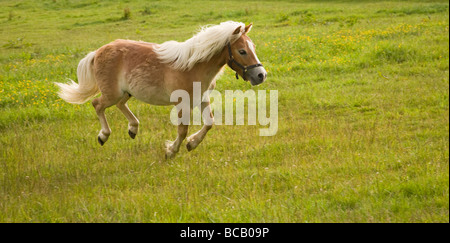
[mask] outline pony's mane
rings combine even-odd
[[[160,45],[155,50],[161,62],[170,64],[174,69],[181,70],[190,70],[196,63],[208,61],[216,54],[225,47],[228,42],[232,43],[239,39],[244,32],[245,24],[238,22],[228,21],[217,25],[203,26],[197,34],[184,42],[170,41],[165,42]],[[242,31],[238,34],[232,34],[240,25]]]

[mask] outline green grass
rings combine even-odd
[[[0,26],[0,222],[449,222],[449,4],[445,1],[265,1],[252,2],[232,1],[92,1],[48,0],[44,1],[0,1]],[[250,36],[257,46],[258,55],[269,73],[268,81],[256,87],[235,78],[228,67],[216,86],[219,91],[230,89],[279,90],[279,130],[274,137],[259,137],[259,126],[215,126],[197,149],[189,153],[183,148],[174,160],[164,161],[164,140],[176,138],[176,127],[169,123],[170,107],[151,106],[132,99],[128,104],[141,122],[140,132],[134,141],[127,136],[127,119],[114,107],[106,111],[113,133],[104,147],[99,146],[96,139],[100,125],[91,104],[69,105],[58,98],[53,83],[76,78],[76,66],[84,55],[117,38],[161,42],[173,39],[180,41],[187,39],[202,25],[219,23],[228,19],[255,24]],[[190,127],[190,134],[200,128]]]

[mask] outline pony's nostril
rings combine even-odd
[[[266,76],[262,73],[260,73],[259,72],[258,77],[261,82],[265,77]]]

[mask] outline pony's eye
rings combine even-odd
[[[239,52],[242,56],[243,55],[247,54],[245,50],[239,50]]]

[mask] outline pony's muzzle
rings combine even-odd
[[[247,76],[249,79],[251,84],[254,85],[258,85],[262,83],[266,80],[267,76],[267,74],[266,70],[262,67],[258,67],[248,71]]]

